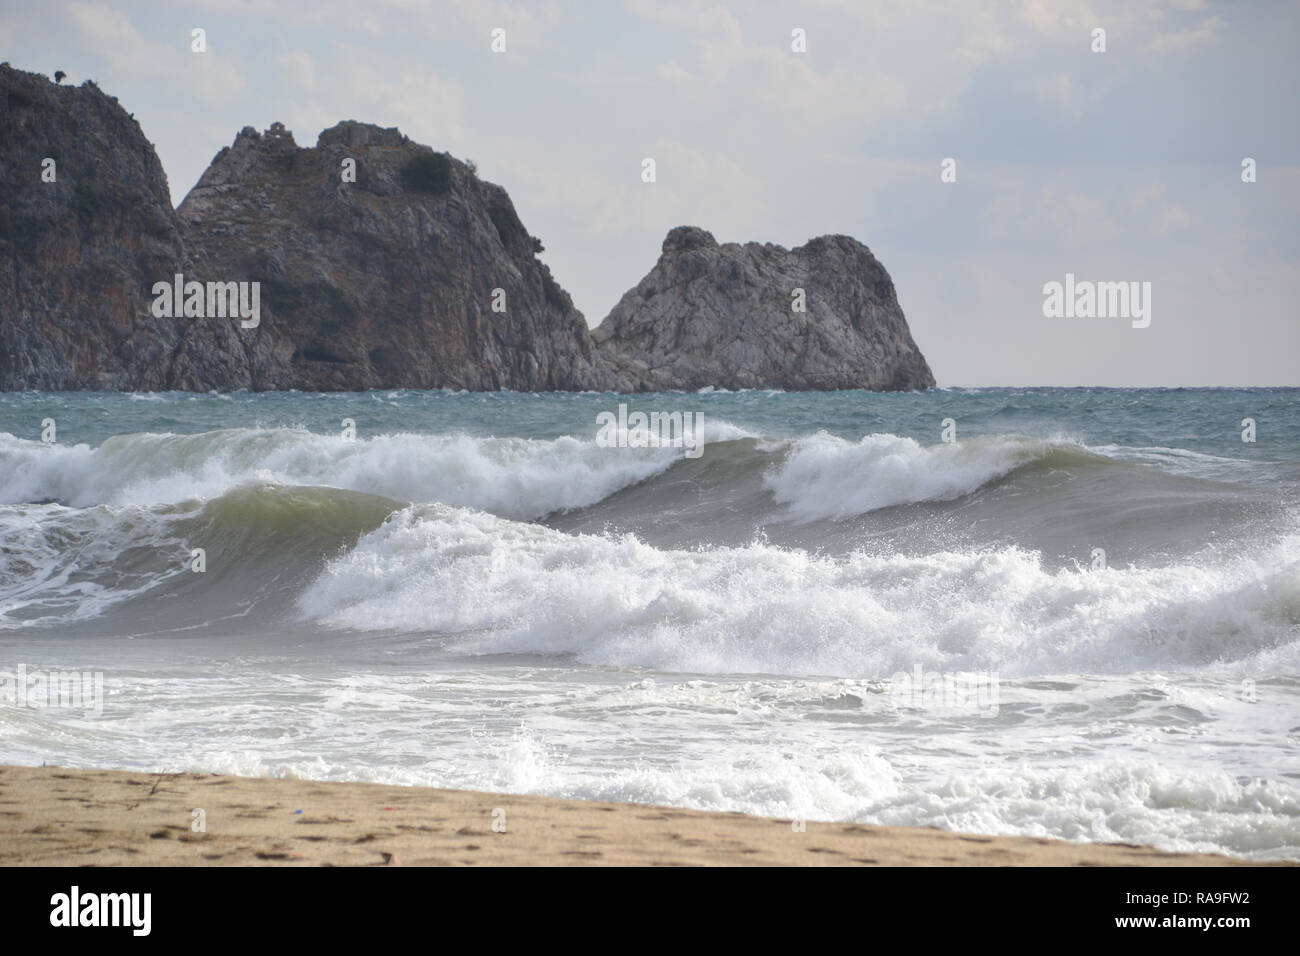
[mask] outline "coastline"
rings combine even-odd
[[[790,820],[642,805],[365,783],[241,777],[187,773],[167,774],[0,765],[0,866],[413,865],[676,865],[1089,866],[1213,866],[1268,865],[1214,854],[1170,853],[1131,844],[1076,843],[1046,838],[975,835],[934,829],[814,822],[797,831]]]

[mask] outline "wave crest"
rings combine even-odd
[[[1287,537],[1254,558],[1154,568],[1047,571],[1038,555],[1016,548],[910,556],[859,553],[836,559],[763,545],[690,551],[656,549],[630,536],[573,535],[454,508],[425,506],[403,509],[329,566],[298,601],[303,616],[333,625],[364,630],[424,631],[457,638],[470,653],[573,654],[586,663],[705,673],[769,673],[879,678],[920,665],[939,670],[1001,670],[1006,676],[1081,671],[1102,673],[1238,662],[1283,648],[1293,652],[1300,632],[1300,536]]]
[[[523,520],[594,504],[616,491],[668,469],[684,452],[675,448],[601,448],[593,441],[566,436],[554,439],[494,438],[460,434],[440,435],[391,434],[345,442],[342,438],[289,429],[233,429],[186,435],[147,433],[113,436],[97,447],[52,445],[0,435],[0,470],[8,476],[0,504],[54,500],[76,508],[98,505],[152,505],[215,498],[242,484],[259,483],[336,488],[374,494],[405,502],[438,502],[477,508]],[[705,437],[711,441],[725,426],[707,423]]]
[[[836,520],[890,507],[927,501],[950,500],[974,492],[986,484],[1033,463],[1063,467],[1100,463],[1108,460],[1074,443],[1046,441],[1018,436],[990,436],[924,447],[912,439],[891,434],[872,434],[852,443],[822,431],[797,441],[783,463],[768,473],[764,482],[777,501],[787,506],[792,517],[799,521]]]

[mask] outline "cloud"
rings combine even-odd
[[[309,91],[316,89],[316,77],[314,61],[310,53],[302,49],[281,54],[276,57],[276,62],[281,68],[287,79],[296,84],[299,89]]]
[[[74,2],[68,4],[67,11],[72,24],[79,32],[83,47],[105,62],[114,74],[165,83],[210,107],[220,107],[236,101],[246,93],[247,85],[242,67],[233,57],[222,52],[209,36],[208,52],[196,53],[191,51],[189,34],[179,34],[170,42],[145,40],[126,13],[96,3]]]
[[[464,142],[464,90],[459,84],[444,78],[414,57],[397,56],[377,60],[366,47],[338,41],[327,58],[327,68],[317,69],[314,58],[300,50],[287,54],[280,66],[308,96],[294,103],[293,110],[280,119],[303,133],[327,128],[348,117],[383,126],[396,126],[413,139],[443,148],[460,148]]]
[[[1083,97],[1080,88],[1069,74],[1058,72],[1045,82],[1034,85],[1033,92],[1038,100],[1059,113],[1077,120],[1082,114]]]
[[[1183,52],[1218,41],[1222,36],[1223,20],[1217,16],[1212,16],[1193,28],[1167,33],[1158,34],[1142,47],[1143,52],[1162,54]]]
[[[116,69],[123,72],[155,72],[158,68],[157,61],[165,56],[165,51],[159,44],[148,44],[135,28],[126,14],[101,4],[74,2],[68,4],[66,9],[73,24],[80,32],[84,48],[90,48]]]
[[[547,33],[561,23],[567,4],[554,2],[512,3],[496,0],[480,0],[470,3],[435,0],[322,0],[298,4],[275,3],[270,0],[199,0],[198,7],[221,14],[246,15],[256,14],[269,21],[300,26],[313,26],[390,38],[408,36],[434,36],[456,31],[464,33],[467,42],[481,42],[482,51],[489,51],[490,30],[500,27],[507,30],[508,51],[525,63],[528,51],[541,45]]]
[[[1156,215],[1152,224],[1152,231],[1162,236],[1190,227],[1195,221],[1194,216],[1180,205],[1170,204],[1162,206]]]

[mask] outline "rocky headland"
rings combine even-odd
[[[242,129],[175,210],[159,158],[134,118],[92,82],[67,87],[3,64],[0,75],[0,390],[358,390],[382,388],[645,391],[700,388],[921,389],[935,382],[907,327],[888,273],[864,245],[846,236],[822,236],[792,250],[768,244],[718,244],[709,232],[685,225],[669,232],[657,265],[620,302],[594,333],[538,255],[542,244],[527,231],[503,187],[481,180],[472,165],[413,142],[397,130],[348,120],[322,132],[313,147],[300,147],[286,128]],[[240,321],[235,315],[236,286],[255,292],[256,319]]]

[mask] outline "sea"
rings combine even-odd
[[[856,821],[1218,852],[1259,860],[1300,860],[1300,389],[945,388],[913,393],[751,391],[647,394],[376,391],[360,393],[9,393],[0,395],[0,763],[381,782],[737,811],[799,821]],[[634,427],[637,413],[690,423],[688,434]]]

